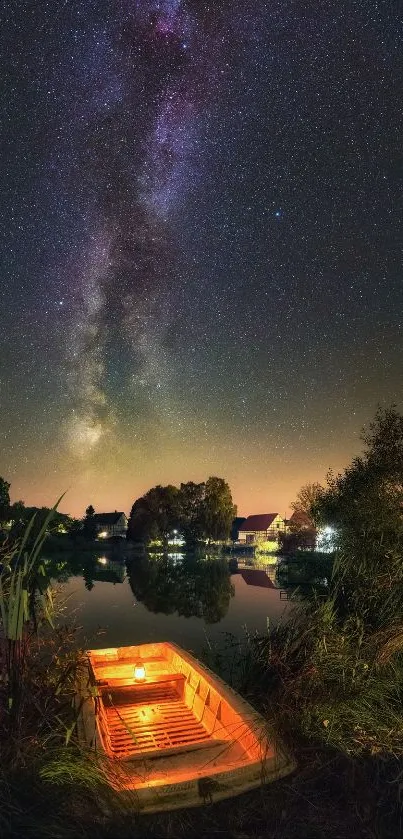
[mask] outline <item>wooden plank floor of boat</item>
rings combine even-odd
[[[141,692],[123,693],[116,691],[104,694],[103,701],[113,757],[120,759],[125,759],[146,754],[192,749],[217,744],[180,697],[172,685],[162,684],[142,688]]]

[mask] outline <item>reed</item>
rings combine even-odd
[[[49,513],[37,535],[31,539],[35,522],[35,514],[31,519],[20,541],[11,547],[6,547],[1,558],[3,567],[0,577],[1,649],[3,670],[5,677],[6,698],[5,709],[11,722],[17,723],[19,717],[22,692],[27,663],[27,648],[32,631],[37,631],[39,622],[45,620],[52,625],[53,603],[51,588],[45,581],[45,572],[41,559],[41,551],[47,535],[48,526],[57,507],[58,502]]]

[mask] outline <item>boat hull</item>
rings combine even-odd
[[[93,650],[88,652],[91,694],[84,702],[80,724],[81,737],[89,747],[96,749],[110,785],[139,811],[154,812],[196,806],[232,797],[283,777],[294,770],[295,764],[265,720],[244,700],[213,672],[175,644],[162,643],[108,650]],[[143,684],[136,683],[134,676],[134,663],[144,662],[147,674]]]

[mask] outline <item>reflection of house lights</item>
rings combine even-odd
[[[146,676],[145,669],[144,665],[140,663],[135,665],[134,672],[134,676],[136,681],[140,682],[144,681]]]

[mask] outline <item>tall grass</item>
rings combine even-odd
[[[52,625],[53,603],[51,588],[45,581],[45,571],[41,559],[41,553],[47,534],[48,527],[60,500],[49,513],[37,535],[33,537],[35,514],[31,519],[21,540],[11,547],[5,549],[1,558],[3,566],[0,578],[1,651],[6,693],[6,711],[10,720],[18,721],[27,662],[27,646],[33,630],[38,632],[38,622],[45,620]]]
[[[0,576],[0,645],[1,667],[0,696],[0,742],[2,754],[7,756],[9,766],[20,767],[31,760],[41,750],[68,742],[75,725],[74,699],[77,670],[80,666],[81,654],[76,648],[75,631],[62,621],[59,606],[55,603],[54,594],[45,571],[42,554],[50,522],[59,502],[57,503],[35,534],[35,515],[30,521],[21,539],[13,545],[4,547],[1,557],[2,569]]]

